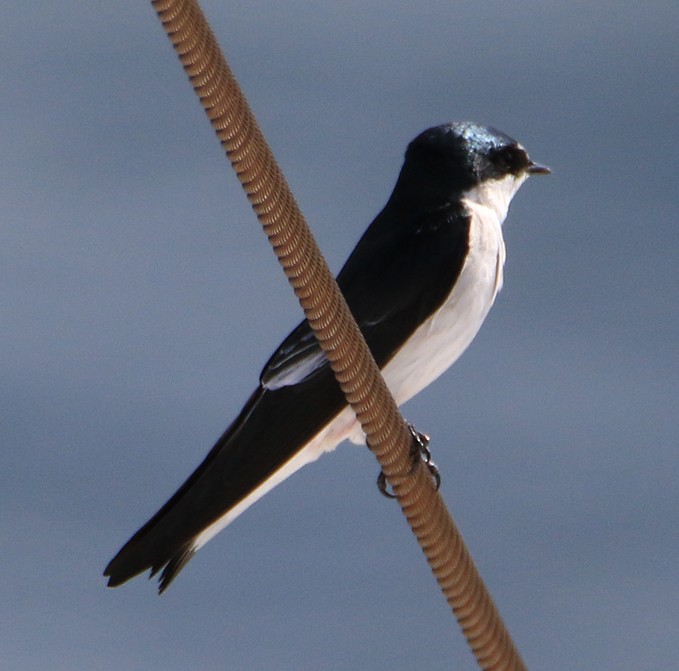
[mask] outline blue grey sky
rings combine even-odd
[[[7,0],[0,10],[0,442],[0,667],[7,670],[229,669],[475,669],[475,664],[397,507],[376,493],[377,464],[368,450],[346,445],[286,481],[203,549],[161,598],[143,577],[112,591],[100,575],[109,558],[195,468],[247,398],[269,353],[300,319],[300,312],[149,3],[30,3]],[[530,669],[674,668],[679,658],[678,272],[677,119],[679,6],[674,0],[577,2],[211,2],[203,7],[328,259],[335,271],[390,194],[408,141],[427,126],[464,118],[491,124],[517,138],[554,175],[529,181],[514,200],[505,229],[508,256],[504,289],[476,341],[452,370],[404,408],[405,416],[428,434],[443,477],[442,491]]]

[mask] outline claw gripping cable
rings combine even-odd
[[[434,487],[427,467],[420,461],[413,470],[410,456],[412,437],[319,250],[284,178],[196,0],[151,0],[153,5],[260,222],[349,403],[366,434],[367,442],[380,464],[447,600],[454,612],[480,667],[489,670],[516,670],[525,668],[460,535],[440,496]]]

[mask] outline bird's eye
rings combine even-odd
[[[509,172],[518,164],[518,157],[516,151],[511,147],[506,147],[497,151],[493,157],[493,162],[497,167],[497,168],[503,172]]]

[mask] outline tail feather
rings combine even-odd
[[[104,572],[110,587],[118,586],[149,569],[152,577],[162,571],[159,581],[160,592],[164,591],[199,548],[195,541],[200,534],[241,502],[306,445],[311,438],[336,415],[344,404],[344,399],[330,372],[324,384],[301,384],[270,391],[260,386],[252,395],[238,417],[222,436],[201,464],[164,506],[129,540],[109,563]]]
[[[161,595],[176,576],[194,555],[196,551],[192,544],[187,544],[176,554],[172,558],[165,566],[159,579],[159,585],[158,590]],[[158,569],[153,569],[149,577],[153,577]]]

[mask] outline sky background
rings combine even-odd
[[[144,577],[111,591],[100,574],[113,554],[193,470],[247,399],[270,352],[300,319],[300,311],[149,3],[39,3],[5,0],[0,9],[0,412],[0,668],[27,671],[150,669],[469,670],[477,667],[397,506],[376,492],[377,463],[367,450],[346,445],[290,478],[201,550],[162,598]],[[670,669],[679,662],[679,429],[677,120],[679,5],[673,0],[586,2],[223,2],[203,3],[214,30],[333,269],[337,270],[393,188],[407,143],[424,128],[455,119],[473,119],[503,129],[554,170],[552,177],[531,179],[514,200],[505,228],[508,255],[504,288],[475,342],[454,368],[404,408],[404,415],[429,435],[442,476],[442,492],[530,669]]]

